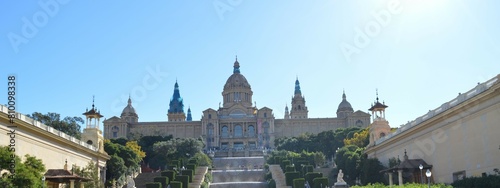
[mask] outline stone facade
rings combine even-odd
[[[488,81],[481,83],[467,92],[459,95],[452,100],[400,127],[396,130],[386,134],[388,125],[381,121],[374,121],[370,130],[371,139],[369,147],[365,150],[369,158],[378,158],[386,167],[390,158],[406,157],[411,160],[422,160],[431,166],[432,176],[430,181],[441,183],[451,183],[456,180],[466,177],[495,174],[494,169],[500,169],[500,138],[498,134],[500,130],[500,74]],[[402,180],[419,179],[420,174],[417,163],[413,170],[397,172],[401,183],[408,183]]]
[[[82,140],[77,139],[64,133],[54,129],[30,118],[20,113],[15,114],[14,124],[10,123],[8,117],[8,108],[0,104],[0,131],[4,133],[14,133],[7,136],[0,136],[0,145],[7,145],[11,144],[10,148],[15,148],[15,153],[24,160],[24,156],[28,154],[42,160],[46,170],[53,169],[63,169],[66,163],[69,167],[68,168],[70,171],[72,164],[81,167],[86,167],[89,162],[97,163],[100,170],[99,175],[104,182],[104,178],[106,162],[111,157],[104,152],[103,143],[103,136],[100,130],[95,127],[99,124],[94,124],[96,121],[91,122],[87,121],[87,125],[92,125],[83,130],[82,136]]]
[[[208,148],[231,148],[240,149],[244,148],[273,147],[275,138],[297,136],[303,133],[319,133],[323,131],[334,130],[338,128],[355,126],[360,127],[367,127],[370,123],[370,115],[361,111],[354,111],[347,99],[345,93],[337,111],[338,118],[308,118],[308,109],[306,105],[306,101],[301,92],[299,80],[295,80],[295,91],[292,98],[290,113],[287,105],[285,109],[285,117],[278,119],[273,115],[273,110],[267,107],[258,108],[252,102],[253,92],[247,79],[241,73],[237,58],[233,67],[233,73],[227,80],[222,91],[223,103],[217,110],[210,108],[204,110],[200,121],[191,121],[189,109],[187,119],[184,114],[182,100],[177,82],[175,83],[173,96],[171,100],[168,112],[168,121],[162,122],[138,122],[138,116],[131,104],[131,100],[119,118],[115,116],[104,121],[104,138],[137,138],[141,136],[156,135],[166,136],[171,134],[175,138],[185,138],[189,137],[196,138],[202,137],[206,142]]]

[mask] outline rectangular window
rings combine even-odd
[[[464,179],[466,176],[466,172],[464,171],[461,171],[453,173],[453,181],[456,181]]]

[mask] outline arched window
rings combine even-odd
[[[298,107],[299,111],[301,108],[301,106],[299,104]]]
[[[264,117],[266,118],[267,117],[267,113],[264,113]]]
[[[208,114],[208,119],[211,119],[212,118],[211,114]]]
[[[248,128],[247,133],[249,137],[254,137],[255,135],[255,129],[253,125],[249,125]]]
[[[237,137],[242,137],[243,135],[243,130],[241,125],[236,125],[234,128],[234,136]]]
[[[223,138],[227,138],[229,135],[228,131],[228,127],[227,126],[223,126],[221,131],[221,135]]]

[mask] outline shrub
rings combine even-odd
[[[209,172],[208,171],[205,175],[204,181],[208,183],[208,182],[212,182],[213,178],[211,173]]]
[[[171,188],[183,188],[183,183],[179,181],[171,181],[170,184]]]
[[[149,182],[151,183],[146,183],[146,188],[162,188],[162,187],[161,183],[157,182]]]
[[[177,175],[175,179],[178,181],[182,182],[182,186],[183,188],[187,188],[188,186],[189,180],[189,176],[185,175]]]
[[[291,188],[303,188],[305,184],[305,179],[303,178],[295,178],[297,179],[293,179],[293,187]]]
[[[193,170],[188,169],[186,170],[181,171],[181,174],[184,175],[189,176],[189,182],[193,182],[192,181],[194,174]]]
[[[168,171],[163,171],[161,172],[161,176],[165,176],[169,178],[169,181],[173,181],[175,180],[176,172],[172,170],[166,170]]]
[[[299,178],[300,178],[300,176],[299,172],[286,172],[285,175],[286,181],[286,185],[288,186],[292,186],[293,184],[293,180]]]
[[[306,181],[311,185],[309,186],[314,186],[314,181],[312,181],[316,178],[322,177],[323,176],[322,173],[318,172],[310,172],[306,173],[305,177]]]
[[[305,177],[305,175],[309,172],[313,172],[313,166],[311,165],[306,165],[302,167],[302,171],[300,172],[302,172],[302,176]]]
[[[274,158],[274,162],[273,160],[271,164],[281,164],[281,157],[279,156],[275,156]]]
[[[328,187],[328,178],[324,177],[317,177],[319,178],[314,178],[313,181],[313,188],[323,188]]]
[[[268,188],[276,188],[276,183],[274,179],[272,179],[268,181]]]
[[[197,164],[191,163],[186,165],[186,169],[192,170],[194,175],[196,172],[195,173],[196,165]]]
[[[264,177],[265,180],[269,180],[272,179],[272,173],[271,172],[267,172]]]
[[[202,188],[209,188],[208,183],[206,182],[202,182],[201,186],[199,187]]]
[[[287,165],[286,168],[285,172],[295,172],[295,167],[292,165]]]
[[[285,170],[286,172],[286,166],[291,165],[291,161],[289,160],[283,160],[280,165],[280,166],[284,172]]]
[[[154,178],[154,182],[158,182],[161,183],[162,187],[166,188],[168,186],[169,182],[169,178],[165,176],[159,176],[161,177],[156,177]]]
[[[489,176],[479,177],[468,177],[461,180],[456,181],[452,183],[453,187],[462,188],[479,188],[479,187],[483,188],[496,187],[494,188],[500,187],[500,176],[490,175]]]

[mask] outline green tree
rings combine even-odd
[[[138,144],[145,153],[145,158],[144,156],[143,161],[146,165],[147,164],[151,167],[149,168],[158,169],[159,167],[163,167],[162,165],[166,164],[166,158],[160,155],[157,155],[153,148],[154,144],[158,142],[171,140],[173,138],[172,135],[171,135],[163,137],[164,136],[144,136],[139,138],[138,140]]]
[[[0,163],[1,171],[6,170],[2,175],[1,173],[0,185],[7,187],[42,187],[42,178],[43,174],[46,170],[44,165],[42,161],[33,156],[29,155],[25,155],[25,161],[22,163],[20,157],[15,154],[8,146],[2,146],[0,149]],[[10,174],[10,167],[13,161],[14,166],[15,174]]]
[[[352,138],[348,138],[344,139],[344,145],[355,145],[361,148],[362,148],[366,147],[369,143],[369,128],[365,128],[357,132],[355,132]]]
[[[129,148],[136,153],[137,156],[142,160],[146,155],[146,153],[145,152],[141,150],[141,146],[138,145],[137,141],[130,141],[126,142],[125,146]]]
[[[55,129],[63,132],[78,139],[82,138],[81,137],[81,133],[80,131],[81,127],[80,124],[84,124],[84,120],[80,117],[65,117],[65,118],[61,120],[60,114],[51,112],[46,113],[48,114],[43,114],[38,112],[34,112],[30,115],[29,113],[27,116],[37,121],[39,121],[46,125],[54,128]]]
[[[107,186],[111,186],[112,184],[111,182],[118,180],[122,175],[126,173],[127,168],[123,159],[116,154],[113,155],[112,154],[110,160],[107,161],[106,166],[107,170],[106,175],[106,179],[108,180],[106,183]]]
[[[362,184],[375,183],[383,183],[384,181],[384,177],[382,173],[380,171],[384,169],[384,167],[381,163],[377,158],[367,158],[365,154],[362,158],[361,177],[360,177]]]

